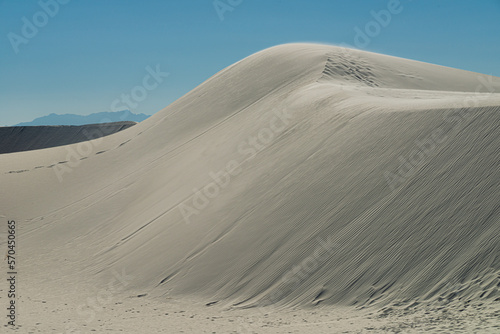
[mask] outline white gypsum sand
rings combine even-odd
[[[228,67],[147,120],[121,132],[89,142],[41,150],[0,155],[0,213],[5,221],[15,219],[18,227],[18,332],[64,332],[191,333],[274,333],[499,332],[500,240],[499,174],[500,144],[500,109],[499,78],[389,56],[322,45],[290,44],[267,49]],[[7,281],[2,279],[0,305],[7,305]],[[2,229],[2,252],[6,247],[6,230]]]

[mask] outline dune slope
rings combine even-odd
[[[78,145],[0,156],[0,181],[11,192],[1,194],[1,215],[19,221],[26,267],[33,285],[56,284],[60,286],[84,284],[105,285],[109,272],[126,270],[132,277],[125,290],[166,298],[172,296],[190,296],[206,302],[220,302],[243,307],[272,304],[277,306],[354,305],[358,307],[400,305],[466,304],[479,299],[482,303],[497,303],[500,297],[500,208],[498,204],[500,144],[500,109],[499,78],[393,57],[323,45],[293,44],[266,49],[225,69],[165,109],[136,126],[83,146]]]

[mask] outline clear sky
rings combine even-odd
[[[253,53],[278,44],[293,42],[345,43],[366,50],[500,76],[500,0],[463,1],[459,0],[344,0],[150,0],[146,1],[118,0],[0,0],[0,125],[11,125],[53,113],[72,113],[84,115],[97,112],[128,108],[137,113],[153,114],[183,95],[220,70]],[[132,96],[136,96],[124,102],[123,94]],[[160,72],[155,79],[148,72]],[[372,12],[385,14],[376,19]]]

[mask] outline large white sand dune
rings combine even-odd
[[[132,278],[116,295],[148,294],[147,298],[192,298],[200,301],[245,307],[271,304],[278,307],[327,305],[385,308],[402,306],[416,308],[440,305],[497,304],[500,299],[500,208],[499,204],[500,106],[500,78],[366,52],[312,44],[290,44],[264,50],[230,66],[148,120],[121,132],[86,144],[0,156],[0,179],[3,190],[0,194],[0,214],[19,222],[22,256],[20,260],[27,291],[39,294],[39,299],[65,300],[64,292],[78,286],[104,287],[112,272],[125,270]]]

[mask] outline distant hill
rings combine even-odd
[[[101,124],[95,124],[75,126],[26,126],[0,127],[0,154],[35,150],[77,143],[110,135],[133,126],[138,123],[128,121],[120,122]]]
[[[127,110],[114,112],[106,112],[94,113],[86,116],[71,114],[65,114],[61,115],[53,113],[47,116],[37,118],[31,122],[25,122],[14,125],[16,126],[40,126],[63,125],[78,125],[97,124],[117,122],[123,122],[127,121],[139,123],[151,116],[143,114],[134,114]]]

